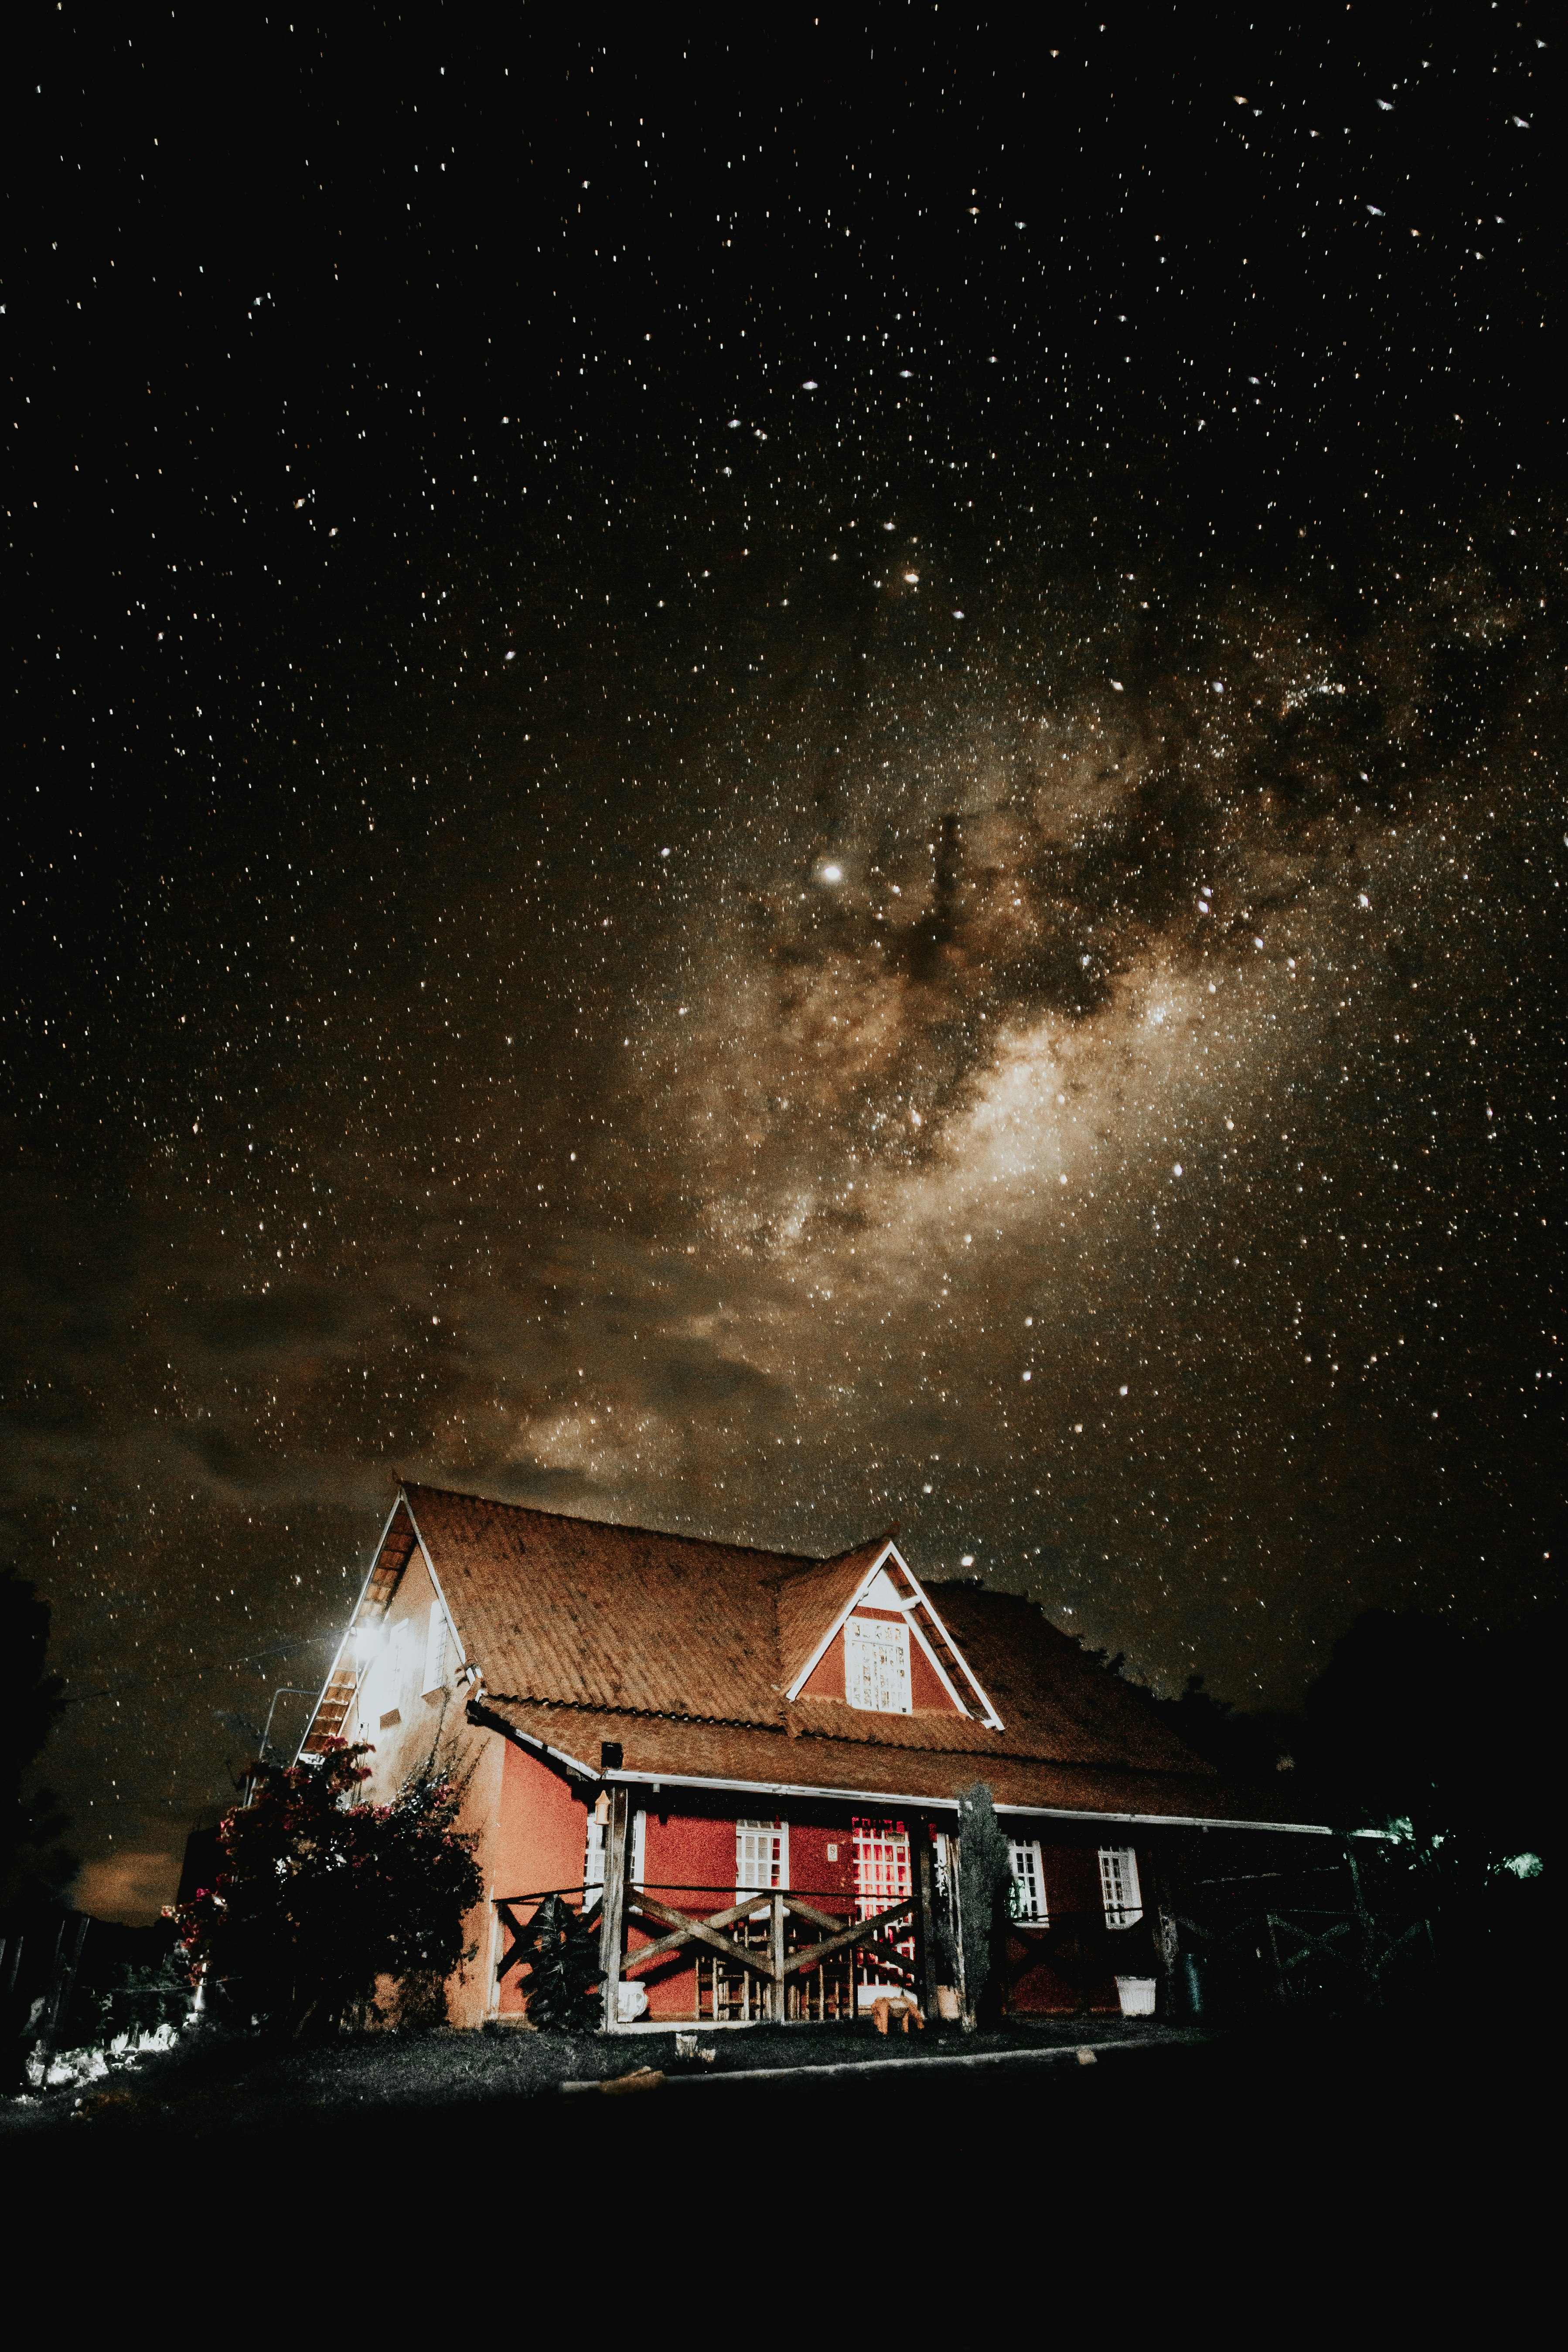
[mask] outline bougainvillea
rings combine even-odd
[[[173,1913],[185,1956],[230,2014],[303,2034],[384,2018],[376,1990],[384,1979],[419,1993],[416,2006],[429,2014],[429,1993],[474,1955],[462,1945],[463,1918],[482,1897],[483,1882],[472,1857],[473,1837],[455,1829],[462,1791],[430,1761],[384,1806],[353,1801],[369,1770],[361,1760],[369,1748],[330,1741],[318,1764],[257,1768],[249,1804],[226,1815],[218,1836],[226,1864],[214,1884]]]

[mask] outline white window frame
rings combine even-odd
[[[1102,1898],[1108,1926],[1112,1931],[1129,1928],[1138,1924],[1143,1916],[1136,1852],[1130,1848],[1100,1848],[1099,1853]]]
[[[844,1622],[846,1698],[858,1711],[907,1714],[912,1712],[910,1631],[907,1623],[851,1614]]]
[[[445,1686],[447,1647],[447,1634],[445,1612],[439,1599],[431,1601],[426,1633],[422,1695],[427,1695]]]
[[[605,1821],[599,1820],[597,1803],[588,1811],[585,1837],[584,1892],[584,1911],[590,1909],[595,1891],[602,1896],[605,1881],[608,1828],[606,1805]],[[637,1810],[631,1819],[631,1880],[635,1885],[645,1883],[647,1811]]]
[[[1048,1926],[1048,1906],[1039,1842],[1009,1838],[1010,1858],[1014,1885],[1021,1890],[1015,1916],[1019,1925]]]
[[[736,1889],[738,1896],[789,1888],[789,1832],[787,1821],[746,1818],[736,1821]],[[767,1838],[776,1850],[748,1878],[744,1843],[747,1837]],[[767,1874],[766,1883],[759,1884],[765,1870]]]

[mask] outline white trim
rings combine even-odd
[[[598,1774],[567,1758],[576,1770],[599,1782],[647,1786],[703,1788],[753,1795],[897,1805],[923,1811],[957,1811],[958,1798],[860,1788],[745,1781],[714,1776],[682,1775],[654,1768],[640,1771],[620,1768]],[[995,1807],[999,1819],[1057,1819],[1173,1828],[1227,1829],[1336,1837],[1387,1838],[1388,1832],[1364,1829],[1343,1832],[1331,1825],[1230,1818],[1137,1813],[1109,1810],[1024,1805],[1003,1801]],[[534,1736],[518,1731],[517,1736],[552,1754]]]
[[[553,1748],[536,1735],[512,1724],[503,1724],[503,1735],[563,1766],[570,1774],[600,1787],[613,1781],[648,1786],[656,1777],[651,1774],[626,1773],[623,1770],[605,1772],[597,1769],[565,1751]],[[469,1704],[482,1705],[491,1714],[500,1717],[497,1702],[482,1696],[476,1700],[471,1695]]]
[[[786,1699],[793,1702],[826,1654],[845,1621],[852,1612],[861,1594],[874,1579],[889,1555],[898,1556],[892,1539],[889,1538],[870,1570],[833,1620],[803,1669],[785,1693]]]
[[[425,1566],[434,1591],[446,1616],[453,1645],[458,1653],[459,1665],[468,1664],[466,1647],[458,1632],[454,1615],[447,1601],[405,1488],[400,1487],[398,1499],[406,1509]]]
[[[946,1627],[912,1573],[905,1568],[931,1619],[963,1668],[964,1675],[981,1705],[984,1718],[989,1728],[1001,1729],[1005,1727],[1001,1718],[973,1674],[962,1648]]]
[[[968,1717],[971,1714],[915,1621],[913,1612],[923,1608],[959,1664],[980,1706],[982,1718],[988,1728],[1002,1729],[1002,1720],[970,1667],[963,1651],[943,1624],[919,1580],[891,1538],[888,1538],[858,1586],[832,1621],[822,1640],[784,1695],[793,1704],[890,1557],[895,1561],[912,1590],[911,1600],[900,1603],[906,1622],[915,1628],[922,1647],[959,1712]]]
[[[400,1487],[375,1545],[353,1608],[309,1719],[296,1748],[294,1761],[298,1761],[311,1733],[322,1705],[357,1627],[362,1610],[389,1532],[399,1508],[405,1502],[404,1490]],[[350,1706],[357,1703],[363,1671],[355,1679],[354,1699]]]

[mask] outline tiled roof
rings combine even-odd
[[[706,1723],[519,1705],[485,1693],[480,1708],[596,1776],[602,1741],[620,1742],[626,1775],[674,1787],[688,1780],[900,1801],[949,1800],[981,1779],[991,1787],[997,1806],[1254,1822],[1287,1818],[1272,1797],[1228,1786],[1194,1761],[1186,1772],[1158,1772],[1006,1754],[1004,1738],[952,1714],[928,1719],[956,1730],[957,1739],[922,1748],[900,1744],[895,1736],[912,1718],[888,1717],[876,1719],[893,1736],[883,1741],[826,1738],[785,1728]]]
[[[783,1716],[772,1579],[807,1563],[800,1558],[500,1504],[422,1486],[404,1490],[469,1655],[483,1667],[488,1687],[552,1703],[622,1709],[689,1718],[777,1724]]]
[[[781,1687],[788,1689],[810,1661],[826,1629],[846,1607],[889,1539],[885,1535],[833,1559],[790,1570],[776,1585],[776,1603]]]
[[[790,1682],[875,1560],[886,1537],[826,1561],[574,1517],[413,1485],[405,1491],[469,1659],[484,1672],[483,1704],[521,1732],[597,1769],[601,1741],[620,1741],[627,1770],[643,1774],[947,1797],[983,1776],[1002,1802],[1238,1818],[1235,1793],[1174,1737],[1139,1692],[1104,1671],[1027,1601],[963,1583],[927,1586],[931,1600],[998,1711],[1000,1729],[947,1709],[878,1716],[827,1697],[785,1701]]]

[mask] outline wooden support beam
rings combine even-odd
[[[628,1857],[628,1790],[623,1783],[611,1787],[605,1860],[605,1874],[600,1936],[600,1962],[604,1979],[604,2022],[605,2031],[615,2032],[619,2026],[619,1987],[622,1977],[622,1957],[625,1936],[626,1874]]]
[[[700,1941],[752,1972],[765,1977],[772,1977],[772,1959],[759,1951],[752,1950],[720,1932],[718,1927],[770,1906],[770,1896],[763,1895],[714,1916],[712,1920],[697,1920],[637,1891],[632,1897],[632,1907],[638,1913],[677,1930],[658,1942],[628,1953],[625,1967],[639,1969],[694,1940]]]
[[[878,1957],[890,1956],[902,1972],[909,1972],[909,1960],[882,1940],[882,1931],[894,1923],[907,1919],[912,1909],[912,1897],[879,1914],[869,1919],[857,1923],[792,1956],[786,1965],[786,1973],[801,1972],[837,1952],[848,1949],[863,1949]]]
[[[772,2012],[774,2022],[784,2022],[787,2017],[787,1988],[785,1979],[784,1927],[785,1909],[782,1892],[773,1892],[770,1906],[770,1954],[772,1965],[773,1990]]]

